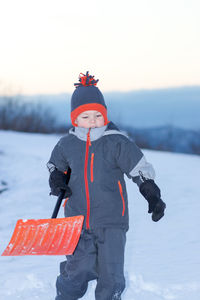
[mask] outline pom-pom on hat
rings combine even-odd
[[[76,127],[75,121],[79,114],[80,114],[85,111],[90,110],[94,110],[98,111],[103,115],[104,119],[104,124],[105,126],[108,122],[107,115],[107,108],[104,99],[103,95],[96,85],[98,81],[94,79],[94,76],[89,75],[89,73],[87,70],[86,75],[80,72],[79,79],[79,83],[74,84],[76,88],[71,98],[71,117],[72,125]]]

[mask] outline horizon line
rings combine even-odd
[[[173,86],[158,88],[143,88],[124,91],[125,90],[118,90],[102,91],[102,88],[101,90],[103,94],[119,93],[122,94],[134,93],[143,92],[162,91],[173,90],[177,90],[191,89],[200,88],[200,85],[181,85],[179,86]],[[33,97],[38,96],[36,97],[43,96],[48,96],[67,95],[72,94],[72,92],[66,91],[67,92],[48,93],[36,93],[32,94],[24,93],[19,93],[1,94],[0,92],[0,97],[21,97],[19,96],[28,97]]]

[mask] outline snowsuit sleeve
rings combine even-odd
[[[47,164],[47,166],[50,172],[52,172],[55,168],[63,172],[67,171],[68,167],[68,163],[64,155],[64,151],[62,143],[62,138],[56,145],[53,150],[51,154],[51,156]]]
[[[153,166],[148,162],[147,161],[144,155],[138,146],[132,141],[125,137],[123,137],[117,146],[117,151],[116,158],[118,166],[119,166],[123,173],[124,173],[136,183],[140,186],[140,184],[144,181],[143,178],[148,179],[154,179],[155,177],[155,172]]]

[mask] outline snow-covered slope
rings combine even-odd
[[[157,172],[156,182],[161,188],[163,199],[167,204],[166,216],[158,223],[152,222],[150,217],[147,213],[147,204],[138,191],[137,186],[127,179],[127,186],[129,197],[130,221],[130,229],[127,235],[127,239],[125,263],[125,271],[127,286],[123,296],[123,300],[160,300],[164,299],[191,300],[199,300],[200,290],[200,222],[199,213],[200,209],[199,190],[200,166],[200,156],[173,154],[165,152],[144,151],[147,158],[154,166]],[[8,190],[0,194],[0,252],[2,253],[11,236],[17,219],[22,218],[50,218],[56,199],[49,196],[48,175],[45,165],[55,144],[60,136],[48,135],[19,133],[0,131],[0,181],[6,181]],[[59,272],[59,262],[65,259],[64,257],[29,256],[25,257],[0,257],[0,300],[7,300],[53,300],[55,296],[55,283],[56,277]],[[95,282],[91,282],[87,294],[81,299],[94,300]],[[63,210],[59,216],[63,216]]]

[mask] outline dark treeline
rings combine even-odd
[[[54,116],[50,110],[43,105],[38,103],[34,104],[33,102],[24,102],[15,97],[8,96],[0,98],[0,129],[5,130],[10,130],[37,133],[66,133],[71,124],[66,124],[66,126],[58,125]],[[178,128],[170,126],[161,126],[163,127],[147,128],[137,128],[129,127],[124,129],[135,141],[138,146],[142,148],[165,151],[184,153],[196,154],[200,155],[200,131],[191,130]]]
[[[6,130],[10,130],[26,132],[45,133],[49,133],[62,132],[66,131],[66,127],[62,126],[58,126],[56,123],[55,118],[49,110],[39,103],[23,102],[16,97],[6,96],[0,98],[0,129]]]

